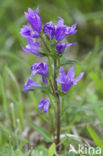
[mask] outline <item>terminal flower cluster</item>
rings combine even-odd
[[[44,25],[43,26],[41,18],[39,15],[39,8],[36,9],[36,11],[31,10],[29,7],[28,12],[26,12],[24,13],[27,20],[28,20],[29,24],[29,26],[27,25],[23,25],[21,29],[20,34],[26,39],[27,43],[27,45],[26,46],[22,46],[22,49],[27,53],[31,53],[37,56],[41,56],[40,57],[44,56],[44,54],[41,49],[43,48],[40,43],[40,39],[42,38],[42,35],[46,35],[44,36],[52,43],[53,40],[55,44],[55,47],[56,55],[61,56],[63,54],[67,47],[73,46],[77,44],[76,42],[72,43],[70,43],[64,42],[64,39],[69,35],[73,35],[77,32],[76,27],[77,29],[77,24],[71,25],[73,26],[68,26],[64,24],[64,20],[60,17],[59,16],[58,23],[56,24],[52,22],[49,22]],[[35,91],[33,90],[37,87],[41,87],[47,85],[48,85],[48,78],[50,74],[51,74],[49,70],[48,65],[46,62],[41,62],[39,63],[35,63],[30,67],[31,73],[31,74],[28,80],[25,82],[24,87],[24,92]],[[60,67],[59,73],[60,77],[55,79],[57,80],[56,81],[62,85],[62,92],[66,93],[72,86],[72,85],[76,85],[78,81],[82,78],[83,74],[83,72],[76,78],[74,79],[75,72],[74,68],[74,64],[70,69],[66,75],[63,67]],[[45,99],[40,100],[40,104],[38,106],[39,109],[45,113],[48,111],[50,103],[49,100]],[[42,84],[39,83],[34,81],[33,79],[36,74],[40,75],[42,79]]]

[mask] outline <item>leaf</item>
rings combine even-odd
[[[33,122],[29,120],[28,123],[41,135],[46,141],[51,142],[52,141],[51,136],[50,132],[49,134],[48,131],[44,130],[44,129],[37,125]]]
[[[87,128],[90,135],[94,141],[97,146],[101,147],[102,145],[101,140],[99,138],[90,126],[88,124]]]
[[[40,89],[42,91],[51,93],[50,88],[48,87],[41,86],[39,87],[31,87],[35,89]]]
[[[59,68],[61,66],[71,64],[77,64],[81,66],[84,66],[82,64],[74,60],[67,60],[61,64],[59,64],[61,65],[56,68]]]
[[[49,156],[53,156],[56,150],[56,146],[54,142],[49,148],[48,152]]]
[[[102,107],[103,106],[103,102],[101,101],[96,101],[98,102],[94,102],[89,104],[85,104],[84,106],[78,105],[73,105],[73,104],[65,107],[62,113],[63,114],[69,110],[67,109],[74,108],[75,108],[75,114],[77,112],[89,110],[99,107]]]
[[[99,107],[95,107],[97,108],[94,108],[97,116],[98,118],[101,122],[103,125],[103,113],[102,109],[99,108]],[[102,106],[103,106],[103,105],[102,104]]]

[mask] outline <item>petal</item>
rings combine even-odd
[[[45,24],[43,28],[43,32],[48,35],[48,36],[50,40],[54,37],[55,33],[55,26],[53,22],[49,22]]]
[[[38,107],[40,110],[41,112],[43,108],[43,103],[40,103],[38,106]]]
[[[39,103],[38,108],[42,111],[43,108],[43,112],[46,113],[48,111],[49,105],[50,104],[48,100],[47,99],[43,99],[40,101],[40,105]]]
[[[69,83],[62,84],[62,91],[65,92],[69,91],[73,84],[73,82],[71,81],[67,82]]]
[[[38,13],[38,11],[39,11],[37,7],[36,12],[34,12],[30,7],[28,10],[28,13],[25,12],[25,15],[28,21],[32,27],[34,31],[40,32],[42,29],[42,24],[41,19]]]
[[[67,75],[68,79],[70,79],[72,81],[75,75],[75,66],[73,65],[68,71]]]
[[[59,73],[60,72],[59,74],[62,79],[62,81],[66,81],[65,80],[66,77],[65,72],[63,67],[60,67]]]
[[[40,84],[34,81],[29,79],[29,80],[25,82],[24,87],[24,92],[33,91],[35,90],[33,89],[28,87],[41,86]]]
[[[30,88],[24,88],[23,92],[24,91],[25,92],[34,91],[34,89]]]
[[[21,46],[24,52],[29,53],[31,53],[31,49],[27,48],[23,46]]]
[[[65,25],[64,24],[64,19],[60,17],[59,18],[58,22],[57,27]]]
[[[38,56],[42,56],[42,53],[38,52],[34,49],[30,49],[29,45],[25,46],[27,47],[21,46],[24,51],[24,52],[29,53],[31,53]]]
[[[39,12],[39,7],[37,7],[36,12],[37,15]]]
[[[47,112],[49,108],[49,103],[48,103],[44,105],[43,109],[44,113],[48,113]]]
[[[29,15],[27,12],[24,12],[26,18],[28,19]]]
[[[46,84],[47,86],[48,79],[47,79],[43,76],[42,75],[42,80],[45,86]]]
[[[77,82],[83,77],[84,73],[83,71],[81,74],[80,72],[80,74],[77,78],[73,80],[73,84],[76,85],[77,85]]]
[[[39,63],[36,63],[31,66],[31,70],[34,70],[38,72],[38,74],[42,75],[43,76],[48,76],[48,67],[47,63],[43,62]]]
[[[28,8],[28,12],[30,16],[34,16],[35,14],[35,12],[30,8]]]
[[[31,73],[30,78],[31,80],[34,76],[38,71],[39,70],[35,70]]]
[[[21,36],[22,36],[26,38],[31,36],[31,32],[32,30],[29,26],[25,25],[22,26],[24,27],[22,27],[20,32]]]
[[[29,68],[33,71],[34,70],[37,70],[40,63],[36,63],[34,64]]]
[[[77,42],[73,42],[75,43],[68,43],[67,46],[73,46],[77,44]]]
[[[30,79],[29,80],[25,82],[24,87],[30,87],[41,86],[40,84]]]
[[[65,72],[63,67],[60,67],[59,73],[60,77],[55,80],[58,82],[64,84],[66,79]]]
[[[66,33],[66,26],[61,26],[63,27],[57,27],[55,34],[55,40],[57,41],[61,41],[65,38],[67,34]]]
[[[65,72],[63,67],[60,67],[60,68],[59,72],[65,75]]]
[[[56,81],[62,84],[64,84],[65,83],[63,79],[61,78],[63,77],[60,77],[56,79]]]
[[[48,100],[44,99],[43,100],[44,104],[43,105],[43,109],[44,113],[48,113],[46,112],[48,111],[50,102]]]
[[[70,35],[74,35],[77,31],[78,30],[75,30],[77,26],[77,24],[72,25],[71,27],[67,27],[67,32],[66,33]]]
[[[65,43],[57,43],[56,47],[56,51],[57,50],[59,54],[62,54],[67,46]]]

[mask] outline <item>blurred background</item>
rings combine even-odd
[[[35,10],[37,6],[41,7],[39,13],[41,17],[44,24],[49,21],[57,22],[59,16],[64,19],[66,25],[78,24],[78,32],[72,37],[67,40],[74,42],[79,42],[76,46],[67,51],[66,55],[68,59],[75,59],[79,61],[83,64],[83,67],[76,66],[77,74],[84,70],[85,73],[84,80],[79,83],[78,87],[71,89],[71,95],[67,96],[64,104],[67,109],[68,103],[65,102],[69,100],[69,109],[66,110],[65,114],[62,119],[63,128],[61,132],[69,133],[75,133],[75,129],[78,135],[90,140],[92,143],[90,136],[91,135],[90,130],[87,126],[88,124],[91,125],[93,131],[97,134],[100,139],[101,143],[103,139],[103,96],[103,0],[28,0],[0,0],[0,139],[0,152],[4,153],[9,149],[5,148],[11,146],[15,150],[19,144],[21,150],[26,145],[25,151],[26,150],[30,149],[30,145],[27,140],[33,141],[33,146],[40,144],[40,138],[39,134],[28,126],[27,119],[31,118],[34,122],[47,128],[46,122],[45,122],[48,115],[41,116],[37,108],[40,99],[43,94],[41,95],[39,91],[32,93],[25,94],[22,90],[24,83],[28,78],[30,74],[30,70],[29,69],[32,64],[38,60],[33,54],[27,55],[21,48],[21,44],[26,44],[25,40],[20,35],[20,29],[23,24],[27,24],[27,20],[24,16],[24,11],[26,11],[29,7]],[[93,144],[96,144],[95,140]]]

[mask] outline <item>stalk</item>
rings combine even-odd
[[[58,89],[56,80],[57,76],[56,73],[57,65],[57,61],[55,58],[54,61],[54,89],[53,87],[51,84],[52,84],[50,80],[49,81],[50,85],[53,91],[53,93],[55,89],[55,95],[57,99],[57,139],[56,140],[57,148],[58,152],[60,148],[59,149],[60,145],[60,98],[58,93],[57,92]],[[42,42],[47,50],[50,52],[50,50],[44,40],[42,36],[41,38]],[[48,62],[50,63],[49,56],[48,58]],[[59,61],[61,60],[58,60],[58,64],[59,63],[61,63]],[[51,67],[51,64],[50,65]]]
[[[57,146],[57,150],[59,150],[59,148],[60,146],[59,147],[60,141],[60,101],[59,94],[57,92],[57,88],[58,90],[57,85],[56,78],[57,76],[56,75],[57,61],[58,60],[54,59],[54,86],[56,94],[55,92],[55,94],[57,98],[57,138],[56,142]]]

